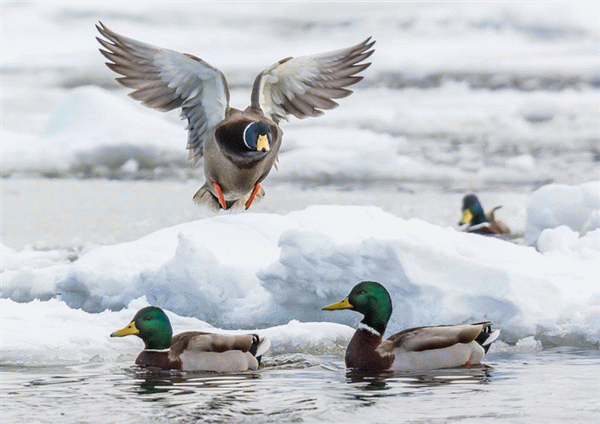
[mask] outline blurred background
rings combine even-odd
[[[284,212],[315,203],[375,204],[402,217],[419,217],[442,226],[457,225],[461,197],[468,191],[478,192],[486,209],[504,203],[501,213],[515,231],[523,231],[527,195],[548,182],[575,184],[600,179],[600,38],[597,6],[587,2],[547,3],[316,2],[254,3],[109,3],[101,5],[10,2],[2,4],[2,159],[4,243],[16,248],[29,244],[73,243],[79,239],[107,243],[129,240],[164,226],[211,215],[193,204],[190,199],[203,180],[202,171],[187,161],[185,122],[181,122],[177,111],[161,113],[145,108],[126,96],[127,90],[116,83],[98,50],[96,24],[99,20],[116,32],[148,43],[196,55],[224,72],[232,89],[232,107],[244,108],[248,104],[251,85],[257,73],[281,58],[338,49],[372,36],[377,42],[371,64],[352,95],[322,117],[283,123],[284,139],[278,169],[271,172],[264,185],[268,195],[254,210]],[[41,204],[46,218],[40,223]]]

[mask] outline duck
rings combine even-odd
[[[425,370],[460,367],[480,364],[492,343],[500,334],[500,330],[491,330],[491,322],[480,322],[476,324],[428,326],[405,329],[383,340],[383,336],[392,313],[392,302],[388,290],[378,282],[364,281],[353,287],[349,295],[341,301],[325,306],[322,310],[353,310],[361,313],[364,317],[347,346],[345,357],[345,364],[348,369],[373,372]]]
[[[191,331],[181,333],[174,336],[169,318],[161,308],[154,306],[147,306],[137,312],[131,322],[123,328],[112,333],[110,337],[121,337],[134,335],[142,339],[145,346],[135,360],[137,366],[168,370],[228,372],[239,372],[259,369],[261,357],[270,347],[270,342],[268,338],[262,338],[255,334],[242,334],[238,335]]]
[[[163,112],[181,108],[181,118],[187,120],[189,159],[194,161],[195,166],[203,159],[205,182],[193,197],[195,202],[215,210],[248,208],[265,195],[261,184],[276,163],[283,136],[279,123],[292,115],[297,118],[317,117],[339,105],[335,100],[349,96],[353,92],[346,87],[363,80],[358,74],[372,64],[364,61],[374,53],[371,37],[354,46],[318,54],[285,58],[264,69],[256,76],[252,88],[249,106],[243,110],[231,107],[228,83],[222,72],[196,56],[148,44],[120,35],[100,22],[95,26],[102,37],[95,37],[103,48],[98,49],[107,60],[107,67],[121,76],[115,79],[122,85],[133,90],[129,95],[146,106]]]
[[[506,235],[510,234],[510,230],[506,224],[500,220],[495,218],[495,211],[501,208],[503,206],[497,206],[492,209],[488,213],[484,213],[484,210],[478,198],[475,194],[464,195],[462,209],[462,217],[458,224],[461,225],[468,224],[465,230],[467,232],[488,235]]]

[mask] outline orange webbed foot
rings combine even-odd
[[[256,195],[260,189],[261,185],[260,186],[260,182],[257,182],[254,187],[248,199],[245,204],[245,209],[247,210],[251,205]]]
[[[221,188],[217,182],[213,182],[212,184],[217,194],[218,201],[222,209],[226,210],[226,204],[223,193],[221,189]]]

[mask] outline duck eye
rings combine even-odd
[[[151,316],[147,316],[143,318],[145,319],[144,320],[148,321],[152,319],[152,317]]]

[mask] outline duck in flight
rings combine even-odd
[[[364,62],[373,52],[374,41],[369,38],[355,46],[319,54],[282,59],[259,73],[254,82],[248,108],[241,110],[231,107],[228,84],[222,72],[195,56],[151,45],[117,34],[100,22],[96,27],[102,37],[96,37],[102,47],[100,51],[109,61],[105,65],[121,76],[115,79],[124,86],[133,90],[129,95],[146,106],[162,111],[181,109],[182,118],[187,120],[189,158],[196,164],[202,159],[206,181],[193,197],[196,203],[206,205],[216,210],[243,207],[247,210],[254,200],[265,195],[261,185],[276,162],[283,134],[278,124],[292,115],[300,119],[322,115],[324,111],[339,106],[335,100],[348,96],[353,92],[347,88],[364,78],[356,75],[371,65]]]

